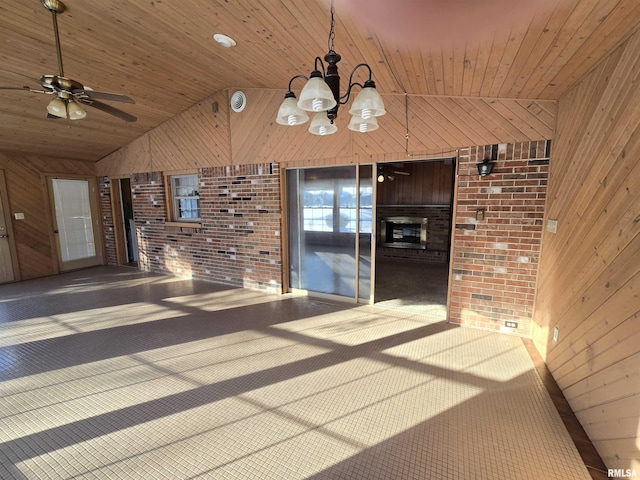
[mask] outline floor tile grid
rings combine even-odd
[[[487,439],[486,422],[481,422],[483,412],[490,411],[502,402],[503,395],[486,396],[495,386],[495,371],[514,360],[511,347],[502,355],[496,355],[496,350],[504,351],[504,345],[486,345],[491,350],[473,358],[482,340],[461,329],[454,329],[465,336],[447,341],[445,332],[410,340],[400,336],[398,345],[378,340],[394,336],[387,320],[350,314],[340,318],[341,311],[328,309],[326,315],[336,315],[348,328],[327,325],[320,335],[308,327],[304,333],[305,341],[284,351],[318,349],[307,359],[330,358],[313,368],[297,370],[286,381],[249,382],[245,385],[234,385],[227,399],[214,402],[188,400],[190,394],[197,395],[203,390],[187,390],[185,395],[163,399],[153,420],[124,428],[126,416],[110,428],[106,417],[103,436],[92,432],[84,442],[76,443],[83,435],[76,435],[68,447],[59,448],[60,436],[41,435],[39,439],[51,445],[47,454],[37,456],[38,446],[28,454],[31,478],[70,478],[65,471],[87,478],[154,478],[172,472],[182,479],[189,473],[204,478],[280,478],[279,473],[302,479],[315,473],[322,478],[350,478],[346,474],[356,472],[356,478],[486,478],[502,465],[503,478],[526,478],[509,473],[518,465],[504,464],[496,449],[492,450],[472,438]],[[525,377],[507,390],[520,404],[532,397]],[[95,459],[89,463],[98,469],[73,470],[68,464],[73,452],[80,452],[75,463],[86,461],[88,452],[94,451]],[[482,372],[474,369],[486,363],[488,384],[478,383],[471,388],[459,380],[482,379]],[[229,419],[227,428],[212,423],[208,432],[200,433],[204,419]],[[508,434],[503,443],[519,446],[521,432],[503,428]],[[428,426],[406,427],[407,411],[424,420]],[[178,448],[174,451],[167,447],[167,433],[172,431]],[[298,365],[299,359],[283,355],[281,366]],[[299,458],[302,452],[310,452],[312,457],[291,466],[291,458]],[[543,478],[561,478],[553,465]],[[461,450],[459,438],[451,433],[464,431],[466,442]],[[434,402],[430,398],[441,398],[443,404],[439,413]],[[415,323],[401,326],[396,333],[415,327]],[[537,400],[527,408],[541,408]],[[261,329],[273,334],[273,325]],[[343,380],[350,374],[355,375],[350,383]],[[232,414],[238,410],[245,413],[237,418]],[[150,367],[167,370],[167,364]],[[541,409],[541,416],[548,420],[548,413]],[[155,434],[155,447],[148,440]],[[467,371],[473,371],[474,376],[464,377]],[[340,408],[331,410],[332,401]],[[185,405],[200,405],[184,410]],[[353,324],[366,328],[361,332]],[[474,403],[483,406],[480,413]],[[376,335],[376,321],[381,330]],[[292,393],[305,395],[292,398]],[[498,363],[490,366],[493,357]],[[116,446],[123,446],[119,455]],[[446,355],[451,349],[456,355]],[[345,456],[345,445],[350,448]]]

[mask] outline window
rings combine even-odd
[[[356,233],[357,201],[355,179],[326,179],[322,180],[307,180],[303,187],[303,229],[308,232],[331,232]],[[372,187],[362,185],[360,191],[360,233],[371,233],[372,206]]]
[[[198,174],[187,174],[185,175],[176,175],[170,176],[168,181],[170,203],[169,220],[175,222],[196,222],[200,220],[200,202]]]

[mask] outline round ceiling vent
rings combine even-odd
[[[245,109],[246,103],[246,95],[240,91],[235,91],[231,97],[230,104],[231,107],[234,112],[240,112]]]

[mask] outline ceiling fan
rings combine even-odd
[[[54,95],[47,107],[47,118],[68,118],[72,120],[79,120],[87,117],[83,106],[90,106],[127,122],[135,122],[137,117],[102,102],[99,100],[113,101],[134,104],[134,100],[125,95],[115,93],[99,92],[87,87],[76,81],[64,76],[63,67],[57,19],[57,15],[63,13],[66,8],[61,0],[41,0],[42,5],[52,13],[53,26],[56,46],[59,74],[43,74],[39,80],[43,90],[34,89],[27,86],[21,87],[4,87],[0,86],[0,90],[21,90],[38,93]]]

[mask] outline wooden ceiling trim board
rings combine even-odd
[[[620,0],[620,4],[601,20],[598,27],[593,30],[573,56],[564,64],[562,69],[540,93],[540,98],[558,98],[580,80],[594,68],[596,62],[608,56],[634,33],[640,26],[640,3],[635,0]],[[602,9],[609,4],[604,2]],[[621,39],[620,32],[625,32]]]

